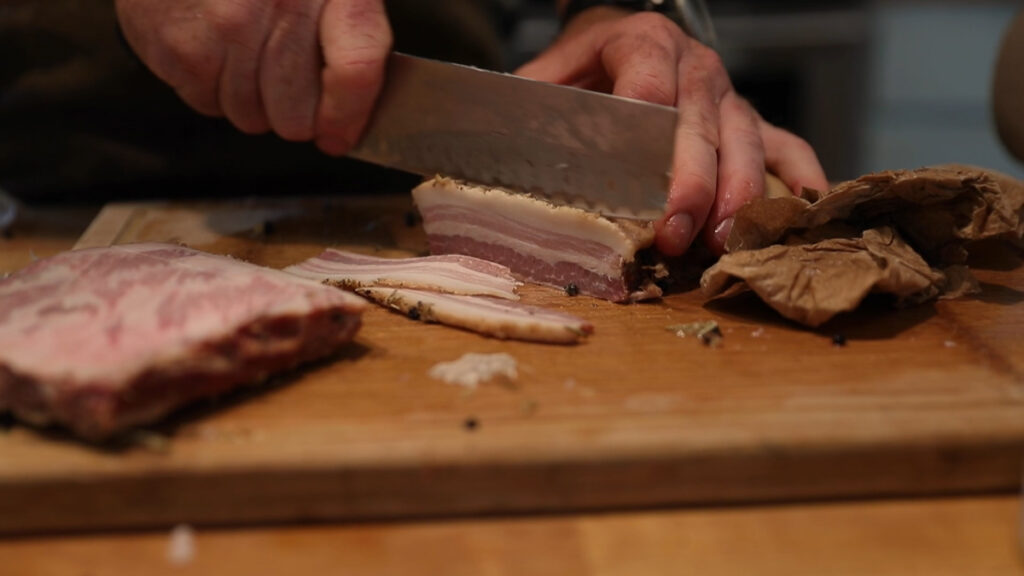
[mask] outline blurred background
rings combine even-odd
[[[269,134],[252,138],[233,129],[225,121],[203,117],[188,109],[168,87],[155,79],[120,39],[111,0],[6,0],[0,3],[0,187],[23,200],[100,202],[131,198],[276,194],[298,190],[311,194],[342,189],[352,192],[408,189],[413,179],[361,163],[341,161],[319,154],[311,143],[291,144]],[[874,171],[952,162],[978,165],[1024,178],[1024,165],[1011,157],[996,136],[990,97],[997,51],[1014,14],[1023,7],[1020,0],[872,0],[835,0],[811,3],[788,0],[706,0],[717,30],[719,49],[736,86],[767,119],[806,138],[814,146],[832,182]],[[517,67],[548,45],[560,31],[553,0],[445,0],[387,0],[401,51],[484,66]],[[486,55],[481,61],[459,60],[469,54]]]
[[[1024,166],[1007,153],[997,137],[992,116],[990,91],[997,51],[1004,31],[1022,4],[1018,1],[892,1],[706,0],[719,36],[719,50],[739,91],[756,105],[766,119],[792,130],[812,142],[831,180],[850,179],[866,172],[950,162],[975,164],[1024,178]],[[511,34],[506,59],[513,64],[523,61],[550,42],[559,29],[548,0],[504,0],[524,15]]]

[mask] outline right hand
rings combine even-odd
[[[683,254],[700,233],[712,251],[723,254],[735,213],[748,202],[764,195],[766,167],[779,176],[795,194],[805,186],[821,190],[827,189],[827,180],[814,151],[804,140],[765,121],[735,90],[719,55],[685,34],[677,25],[662,15],[651,13],[633,13],[609,6],[595,6],[581,13],[568,24],[560,37],[544,52],[516,72],[538,80],[586,88],[678,108],[675,149],[665,215],[654,223],[658,250],[669,257]]]
[[[344,155],[358,142],[369,118],[382,85],[393,36],[382,0],[115,0],[118,18],[128,43],[150,69],[196,111],[209,116],[224,116],[242,132],[256,134],[272,131],[288,141],[315,141],[320,149],[331,155]]]

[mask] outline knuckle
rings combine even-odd
[[[691,81],[706,84],[716,92],[724,93],[727,87],[731,85],[723,61],[717,52],[694,41],[688,49],[687,53],[681,62],[681,74]]]
[[[161,48],[153,63],[154,72],[173,86],[180,87],[184,85],[211,84],[215,81],[219,62],[219,54],[210,52],[204,43],[198,40],[196,31],[173,28],[164,28],[158,35]]]
[[[737,97],[727,98],[723,104],[723,113],[733,114],[738,121],[732,124],[734,132],[748,142],[756,144],[760,146],[762,141],[761,132],[758,125],[758,119],[752,107],[743,98],[736,96]]]
[[[718,150],[720,145],[717,119],[713,118],[710,112],[702,110],[681,119],[682,124],[679,130],[689,136],[692,141],[696,141],[710,149]]]
[[[675,63],[676,59],[676,53],[671,44],[651,38],[646,38],[640,37],[631,48],[634,53],[644,58],[656,61],[670,62]]]
[[[804,139],[787,132],[789,136],[786,142],[786,146],[791,153],[797,155],[808,157],[815,157],[816,153],[812,146]]]
[[[701,59],[706,69],[713,73],[725,73],[725,66],[720,54],[716,51],[707,47],[702,44],[697,44],[701,57]]]
[[[716,196],[717,177],[716,174],[710,174],[704,171],[700,171],[694,168],[683,171],[682,175],[686,182],[685,195],[689,197],[690,201],[696,200],[702,205],[710,207],[713,203]]]
[[[759,150],[763,148],[763,142],[760,133],[757,129],[744,124],[745,125],[738,125],[732,128],[733,132],[733,138],[747,150]]]
[[[243,35],[251,21],[252,12],[250,3],[243,0],[214,2],[207,13],[207,17],[215,31],[227,39],[234,40]]]
[[[378,54],[376,50],[350,50],[345,55],[344,60],[332,62],[323,71],[323,86],[326,91],[364,90],[374,87],[382,81],[385,62],[384,54]]]
[[[648,55],[662,59],[675,61],[683,40],[682,33],[678,26],[660,14],[646,12],[633,15],[626,20],[630,24],[621,28],[618,37],[627,41],[630,49],[641,51]]]
[[[622,87],[622,94],[623,96],[657,104],[670,105],[674,104],[674,94],[671,87],[665,79],[660,77],[653,73],[648,72],[641,74],[637,77],[630,80],[627,85]]]

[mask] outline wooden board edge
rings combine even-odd
[[[109,246],[115,244],[127,226],[131,222],[133,214],[138,210],[141,205],[137,203],[114,203],[105,205],[72,247],[72,250]]]
[[[182,522],[200,526],[259,524],[304,521],[360,521],[509,514],[581,512],[695,506],[808,502],[847,498],[912,497],[1014,492],[1019,489],[1022,445],[1018,440],[983,446],[942,447],[931,445],[901,446],[874,452],[853,449],[838,453],[809,452],[793,459],[766,452],[756,455],[729,453],[592,462],[587,465],[497,463],[473,468],[462,466],[377,467],[373,468],[317,467],[295,470],[243,468],[206,475],[175,473],[92,482],[66,479],[1,487],[0,536],[120,529],[165,528]],[[889,474],[862,473],[873,470],[888,470]]]

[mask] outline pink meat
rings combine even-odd
[[[516,290],[519,284],[506,266],[469,256],[453,254],[408,258],[388,258],[365,255],[328,248],[318,256],[285,268],[285,272],[349,289],[379,286],[430,290],[455,294],[486,295],[515,300],[518,296]]]
[[[575,286],[579,293],[617,302],[637,300],[660,296],[660,292],[653,282],[654,271],[640,262],[640,255],[653,246],[653,227],[650,222],[608,219],[577,208],[555,205],[539,199],[497,188],[482,187],[439,177],[423,183],[412,192],[422,217],[431,252],[435,254],[465,254],[507,265],[517,276],[532,282],[560,288]]]
[[[23,419],[37,424],[60,423],[86,438],[101,439],[132,426],[152,421],[195,399],[215,395],[334,352],[351,340],[359,327],[365,302],[356,296],[277,271],[171,244],[137,244],[68,252],[42,260],[0,281],[0,410],[10,410]]]
[[[481,241],[468,236],[436,234],[428,236],[428,245],[433,254],[469,254],[503,263],[522,277],[537,283],[562,289],[573,283],[581,293],[615,302],[628,300],[632,292],[631,285],[635,282],[633,270],[617,266],[618,274],[606,275],[589,270],[573,261],[570,254],[566,254],[565,258],[556,262],[545,261],[527,252],[518,251],[513,247],[494,242]],[[424,221],[432,218],[436,215],[427,210],[423,214]],[[509,234],[515,234],[514,229],[509,229]]]

